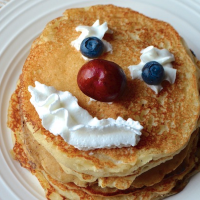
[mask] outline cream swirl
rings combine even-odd
[[[117,120],[110,118],[99,120],[95,117],[94,118],[84,109],[79,106],[77,102],[77,98],[73,96],[70,92],[66,91],[64,92],[56,90],[54,87],[44,85],[36,81],[35,83],[35,87],[29,86],[28,89],[32,96],[30,100],[37,112],[42,122],[43,127],[50,132],[55,135],[59,135],[69,144],[81,150],[88,150],[102,148],[109,148],[135,146],[139,142],[142,128],[143,128],[140,123],[131,119],[125,120],[118,116]]]
[[[80,47],[83,40],[88,37],[96,37],[103,41],[104,47],[104,52],[112,52],[112,45],[110,43],[103,39],[105,33],[113,33],[109,28],[108,30],[107,22],[105,22],[101,25],[100,26],[99,20],[95,20],[97,21],[91,26],[81,26],[76,27],[76,31],[80,31],[82,32],[80,36],[75,40],[71,42],[71,45],[74,47],[79,51],[80,51]],[[86,60],[90,60],[87,57],[83,56],[83,58]]]
[[[148,62],[153,61],[155,61],[161,64],[164,68],[164,80],[166,80],[170,82],[172,84],[174,84],[176,77],[176,69],[173,69],[171,62],[175,60],[174,55],[170,53],[167,49],[159,49],[155,47],[151,46],[149,46],[141,51],[142,55],[140,56],[141,62],[137,65],[132,65],[128,67],[130,71],[132,79],[136,79],[137,78],[142,80],[141,73],[142,75],[142,69],[144,65]],[[147,83],[148,87],[149,87],[157,93],[163,89],[161,85],[148,85]]]

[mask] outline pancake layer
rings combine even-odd
[[[121,190],[108,187],[104,188],[98,186],[97,182],[90,184],[84,185],[75,177],[73,175],[64,173],[59,165],[51,155],[38,143],[27,129],[25,123],[21,123],[21,118],[19,110],[19,99],[17,95],[18,88],[12,96],[9,112],[10,116],[9,120],[10,127],[14,132],[15,144],[13,150],[13,155],[15,159],[19,161],[21,165],[29,170],[37,177],[45,191],[48,199],[103,199],[137,199],[141,197],[144,199],[162,199],[165,197],[176,193],[183,189],[191,175],[193,175],[199,171],[200,171],[200,149],[199,130],[197,130],[193,133],[189,142],[185,149],[183,150],[172,159],[160,165],[137,177],[128,189]],[[15,115],[14,119],[16,123],[12,123],[13,117]],[[47,167],[45,164],[46,161]]]

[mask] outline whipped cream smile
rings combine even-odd
[[[116,120],[111,118],[104,119],[100,120],[95,117],[94,118],[84,109],[79,106],[77,102],[77,98],[73,96],[70,92],[66,91],[64,92],[56,90],[54,87],[44,85],[36,81],[35,83],[35,87],[29,86],[28,89],[32,96],[30,101],[35,108],[42,122],[43,127],[50,132],[55,135],[59,135],[69,144],[81,150],[89,150],[101,148],[110,148],[134,146],[138,143],[140,139],[141,131],[143,128],[140,123],[131,119],[125,120],[119,116]]]
[[[137,65],[132,65],[128,67],[131,74],[132,79],[136,79],[137,78],[141,80],[143,80],[141,76],[142,72],[142,69],[146,63],[151,61],[155,61],[159,63],[163,66],[164,70],[164,80],[166,80],[170,82],[172,84],[174,84],[176,77],[176,69],[173,69],[173,67],[171,63],[173,61],[175,61],[174,55],[170,53],[167,49],[159,49],[153,46],[149,46],[141,51],[142,55],[140,56],[141,62]],[[147,83],[147,86],[151,88],[156,94],[162,90],[163,89],[161,85],[162,84],[156,85],[148,85]]]

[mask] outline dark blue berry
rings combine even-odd
[[[142,78],[144,81],[145,82],[150,85],[159,85],[162,81],[164,77],[164,70],[163,66],[159,63],[155,61],[151,61],[147,63],[146,63],[143,68],[142,71]]]
[[[87,37],[89,38],[85,38],[82,42],[80,48],[81,53],[85,56],[89,58],[96,58],[102,55],[104,49],[104,45],[102,41],[96,37]]]

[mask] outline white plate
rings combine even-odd
[[[129,7],[142,13],[148,16],[166,21],[173,25],[177,30],[186,40],[189,46],[195,53],[200,60],[200,28],[199,24],[200,18],[200,0],[165,0],[161,1],[155,0],[114,0],[116,1],[108,0],[67,0],[50,0],[46,1],[36,0],[29,1],[25,0],[15,1],[17,0],[11,2],[0,10],[0,95],[0,199],[5,200],[13,200],[17,199],[26,200],[45,199],[43,190],[35,177],[30,174],[27,170],[22,168],[17,161],[13,160],[10,155],[9,152],[12,147],[10,130],[6,126],[7,110],[10,97],[15,88],[16,82],[18,78],[25,60],[28,54],[32,41],[41,33],[47,22],[59,16],[61,16],[65,9],[73,7],[83,7],[96,4],[104,4],[113,3],[119,6]],[[172,197],[168,198],[170,200],[176,200],[178,199],[185,200],[189,199],[196,200],[200,199],[200,191],[199,187],[200,179],[200,173],[195,176],[192,179],[182,192]]]

